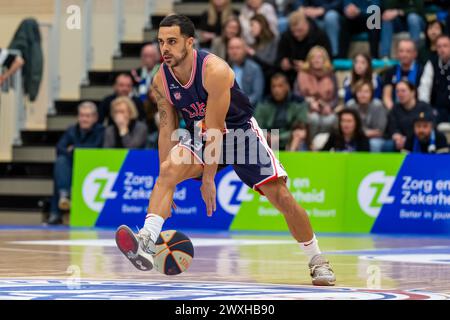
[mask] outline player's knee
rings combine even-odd
[[[292,202],[293,198],[289,191],[286,187],[281,187],[277,189],[277,191],[275,195],[275,199],[276,203],[282,206],[290,205]]]
[[[158,183],[168,187],[172,187],[176,186],[177,182],[176,179],[176,175],[174,174],[175,168],[174,169],[174,164],[169,161],[165,161],[161,163],[160,167],[160,171],[158,179]]]

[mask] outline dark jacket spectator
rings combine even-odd
[[[144,122],[137,121],[137,110],[132,100],[127,97],[119,97],[111,103],[111,115],[114,122],[109,126],[108,126],[105,132],[103,147],[108,148],[127,148],[131,149],[144,148],[147,140],[147,127]]]
[[[101,124],[95,123],[91,129],[85,130],[81,129],[79,124],[74,125],[69,127],[65,132],[58,142],[56,147],[58,156],[62,155],[70,157],[73,157],[73,150],[76,148],[101,148],[103,143],[104,135],[104,128]]]
[[[346,56],[349,47],[352,35],[358,34],[363,32],[368,34],[370,49],[370,53],[373,58],[378,58],[378,49],[380,38],[380,30],[376,28],[368,30],[367,22],[372,12],[367,12],[368,7],[373,6],[381,7],[381,0],[343,0],[343,14],[345,18],[345,22],[341,33],[343,36],[341,43],[342,55]]]
[[[438,131],[434,127],[434,118],[432,114],[422,112],[414,119],[414,133],[407,138],[404,149],[409,152],[418,153],[449,153],[449,147],[445,135]]]
[[[342,0],[303,0],[303,6],[306,16],[314,20],[321,29],[325,31],[330,41],[331,46],[332,50],[332,57],[334,58],[339,56],[339,41],[341,29],[341,17],[340,13],[342,8]]]
[[[141,101],[138,97],[133,96],[133,82],[132,77],[128,74],[121,74],[116,77],[114,88],[114,94],[108,96],[104,98],[100,104],[98,109],[99,117],[99,123],[103,124],[106,118],[108,125],[112,123],[110,112],[111,106],[112,101],[119,97],[130,97],[134,103],[137,109],[138,115],[138,119],[141,121],[145,121],[146,116],[144,110],[143,105]]]
[[[402,80],[405,80],[412,84],[416,87],[420,84],[420,80],[423,72],[423,66],[416,60],[417,56],[417,51],[415,43],[410,40],[402,40],[398,42],[397,57],[400,63],[390,68],[385,72],[383,81],[384,85],[383,90],[383,103],[388,110],[392,109],[397,100],[395,93],[395,87],[398,82]]]
[[[228,49],[229,63],[235,74],[235,78],[240,88],[247,94],[252,105],[255,106],[262,99],[264,90],[264,76],[260,66],[258,64],[247,57],[246,46],[242,38],[232,38],[228,44]]]
[[[78,123],[68,128],[58,142],[56,147],[57,157],[54,166],[54,191],[50,206],[50,216],[48,222],[50,224],[58,224],[62,223],[62,210],[66,211],[70,209],[70,197],[72,176],[73,154],[74,150],[78,148],[100,148],[103,142],[104,132],[103,126],[97,123],[97,110],[96,105],[92,102],[84,102],[78,106]]]
[[[438,115],[437,119],[437,123],[446,122],[450,122],[450,37],[445,35],[438,38],[437,44],[438,56],[431,58],[425,66],[418,90],[419,99],[431,104],[436,110]]]
[[[407,136],[413,135],[413,123],[415,118],[422,112],[426,112],[433,113],[431,106],[425,102],[419,101],[416,98],[415,86],[405,80],[401,80],[396,86],[396,91],[399,101],[390,112],[388,116],[388,123],[386,133],[386,138],[394,140],[395,150],[402,150]]]
[[[361,120],[357,111],[352,109],[344,109],[338,113],[338,130],[331,133],[328,140],[322,150],[325,151],[340,151],[347,152],[364,151],[369,152],[370,150],[369,140],[365,135],[363,131]]]
[[[307,117],[308,105],[301,98],[291,94],[289,83],[285,75],[281,74],[275,74],[271,80],[271,94],[265,101],[258,103],[255,112],[255,118],[261,127],[268,130],[277,129],[279,130],[279,148],[282,150],[286,148],[286,145],[291,135],[291,129],[294,123],[300,122],[305,123],[307,122]]]
[[[282,34],[278,46],[278,53],[276,61],[276,64],[282,71],[287,73],[291,84],[294,82],[298,70],[299,71],[309,52],[314,46],[321,46],[325,48],[329,56],[332,55],[330,42],[325,32],[318,28],[314,21],[306,17],[302,9],[300,9],[289,16],[289,28],[286,32]]]
[[[424,22],[423,18],[424,14],[424,0],[384,0],[384,11],[382,15],[381,36],[381,44],[380,53],[382,58],[390,56],[392,40],[395,29],[395,24],[400,25],[407,28],[409,32],[411,40],[418,45],[420,40],[420,35],[424,27]]]

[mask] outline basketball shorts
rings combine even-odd
[[[243,182],[248,186],[262,194],[263,194],[259,187],[273,180],[280,178],[287,180],[287,174],[285,170],[270,148],[262,131],[253,117],[242,128],[230,130],[224,135],[222,155],[218,170],[222,169],[229,165],[232,165],[236,173]],[[187,134],[182,137],[177,145],[189,150],[199,162],[203,165],[205,164],[203,155],[205,150],[205,142],[200,139],[193,139],[193,134]]]

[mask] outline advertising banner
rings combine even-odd
[[[288,187],[297,202],[305,208],[316,232],[369,233],[407,233],[440,234],[450,233],[450,155],[359,154],[355,153],[302,153],[280,152],[279,157],[289,176]],[[148,200],[155,185],[159,172],[158,154],[156,150],[80,150],[75,151],[73,176],[71,225],[87,227],[115,227],[124,224],[136,229],[142,227],[147,212]],[[241,182],[230,165],[216,174],[217,198],[217,210],[212,217],[207,217],[200,191],[201,182],[191,179],[176,186],[174,198],[177,208],[171,210],[171,218],[166,221],[165,228],[198,228],[202,229],[288,231],[284,216],[268,202],[267,198],[254,191]]]

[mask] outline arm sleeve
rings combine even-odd
[[[115,144],[114,132],[112,127],[111,126],[107,128],[106,129],[104,133],[103,146],[105,148],[115,148],[116,142]]]
[[[431,94],[434,75],[434,72],[433,67],[431,61],[428,61],[425,66],[424,71],[422,75],[420,80],[420,84],[418,90],[418,94],[419,100],[423,101],[427,103],[430,103],[431,99]]]
[[[56,150],[57,148],[57,155],[68,155],[67,148],[70,144],[70,139],[69,130],[71,130],[71,128],[69,128],[63,135],[58,142],[57,145]]]
[[[385,111],[381,109],[382,107],[384,110],[384,106],[380,105],[380,111],[374,113],[374,124],[375,128],[379,130],[383,133],[385,131],[387,124],[388,118],[387,120],[387,115]]]
[[[127,148],[133,149],[144,148],[146,143],[147,135],[147,128],[145,124],[143,123],[137,123],[133,131],[122,137],[122,142],[124,147]]]

